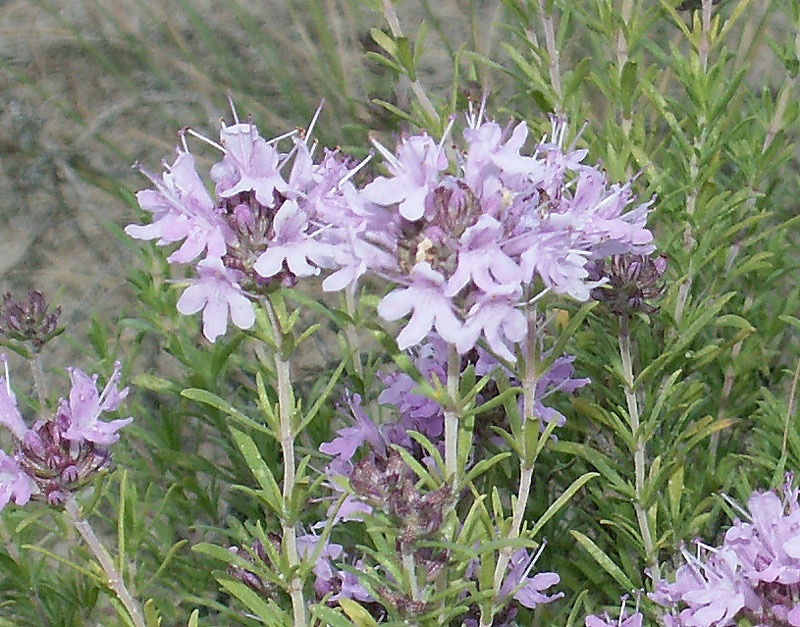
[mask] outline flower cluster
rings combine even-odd
[[[790,476],[784,487],[783,499],[774,492],[753,493],[748,502],[749,512],[743,512],[749,520],[745,522],[739,520],[726,532],[722,546],[716,548],[699,545],[696,557],[684,550],[686,563],[677,570],[674,582],[660,581],[650,596],[652,600],[673,610],[663,618],[666,626],[707,627],[723,627],[736,624],[737,619],[747,618],[751,624],[763,627],[779,625],[800,627],[800,508],[797,489],[792,487]],[[704,561],[701,549],[706,553]]]
[[[234,112],[235,124],[221,128],[219,143],[203,138],[221,151],[224,157],[209,170],[216,195],[210,195],[197,171],[183,134],[176,158],[160,178],[140,167],[155,187],[137,193],[140,207],[153,215],[150,225],[129,225],[125,231],[134,238],[157,241],[161,245],[182,242],[167,260],[180,264],[195,262],[196,276],[177,302],[179,311],[187,315],[203,309],[203,333],[212,342],[226,331],[228,317],[243,330],[253,325],[256,316],[250,299],[276,286],[294,285],[299,278],[317,275],[321,268],[338,268],[340,272],[327,278],[328,284],[338,287],[349,266],[338,247],[353,237],[346,227],[361,220],[351,212],[358,207],[357,194],[349,179],[355,172],[349,169],[348,160],[336,151],[324,151],[323,157],[315,163],[308,143],[313,123],[306,132],[298,131],[270,141],[261,137],[254,123],[239,121]],[[293,146],[287,153],[278,150],[278,139],[292,138]]]
[[[644,227],[651,201],[623,211],[635,201],[630,183],[609,185],[599,168],[581,164],[588,151],[564,146],[567,124],[565,118],[553,117],[551,138],[538,144],[532,156],[521,153],[529,132],[524,121],[511,129],[485,119],[482,111],[468,117],[464,137],[467,148],[450,156],[442,144],[423,134],[402,138],[394,154],[374,142],[386,161],[390,176],[377,178],[365,186],[362,194],[369,202],[391,209],[395,228],[391,233],[394,264],[383,271],[401,286],[382,299],[377,311],[385,320],[395,320],[411,313],[411,318],[397,338],[401,349],[421,343],[432,327],[463,354],[473,348],[481,335],[495,353],[513,362],[512,344],[523,339],[528,329],[519,306],[530,298],[537,279],[547,290],[585,301],[598,282],[590,280],[587,262],[614,254],[652,252],[652,234]]]
[[[609,185],[602,170],[582,163],[588,151],[564,146],[567,122],[554,116],[550,141],[543,140],[530,155],[521,153],[529,132],[524,122],[505,130],[481,112],[468,115],[464,150],[444,148],[449,129],[438,143],[426,134],[403,135],[394,153],[372,140],[385,162],[386,175],[375,176],[357,187],[352,180],[360,168],[337,151],[325,150],[316,162],[309,141],[311,128],[267,141],[250,121],[222,127],[219,144],[208,139],[224,156],[210,171],[216,196],[207,193],[185,141],[161,178],[144,171],[155,187],[136,194],[141,207],[152,215],[152,224],[127,226],[128,235],[164,244],[182,243],[168,258],[175,263],[196,262],[196,276],[178,301],[179,311],[188,314],[203,310],[203,331],[211,342],[226,331],[228,315],[239,328],[249,328],[255,319],[251,298],[276,285],[288,285],[326,269],[334,271],[322,282],[325,291],[344,289],[369,272],[391,280],[400,286],[380,300],[377,313],[390,322],[412,314],[397,340],[401,349],[420,344],[433,330],[464,354],[483,336],[493,352],[513,362],[512,344],[523,339],[528,329],[520,305],[532,296],[537,281],[547,290],[584,300],[601,281],[591,280],[588,262],[621,253],[650,254],[652,235],[644,226],[652,201],[636,205],[630,183]],[[278,140],[290,136],[293,144],[288,153],[278,150]]]
[[[0,510],[12,499],[20,506],[35,497],[53,505],[60,505],[69,493],[78,489],[99,472],[106,469],[110,463],[110,454],[106,447],[119,439],[117,431],[131,422],[132,418],[120,419],[107,422],[99,420],[101,413],[114,411],[127,394],[127,388],[118,390],[119,363],[101,394],[96,389],[97,376],[90,377],[76,368],[68,369],[72,385],[68,399],[61,399],[54,417],[48,420],[37,420],[30,429],[25,423],[17,407],[16,397],[10,385],[6,358],[2,356],[6,369],[5,377],[0,377],[0,423],[10,430],[17,442],[13,456],[0,451]]]

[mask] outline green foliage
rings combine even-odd
[[[505,0],[497,6],[498,45],[463,44],[447,20],[420,1],[424,22],[395,15],[392,2],[286,3],[291,35],[246,2],[226,2],[224,19],[210,22],[192,2],[177,0],[156,6],[151,47],[134,27],[97,1],[93,8],[125,50],[109,55],[65,18],[58,18],[98,68],[119,79],[120,90],[137,93],[134,71],[147,77],[148,93],[165,95],[148,105],[170,129],[203,122],[228,89],[237,105],[276,131],[307,123],[321,97],[327,101],[321,141],[365,154],[368,130],[425,129],[438,139],[451,119],[484,94],[491,117],[524,119],[539,136],[548,131],[545,114],[565,115],[578,145],[615,180],[635,179],[640,198],[656,196],[650,225],[670,263],[658,311],[623,317],[594,302],[583,306],[543,298],[546,342],[493,379],[466,368],[454,392],[445,381],[429,380],[374,315],[377,291],[365,288],[353,304],[318,298],[319,286],[276,292],[260,309],[255,327],[210,345],[199,338],[197,321],[176,312],[176,290],[162,248],[132,246],[116,226],[109,230],[137,260],[127,279],[138,305],[115,325],[95,317],[80,348],[97,371],[108,372],[118,358],[133,389],[125,411],[136,418],[114,453],[116,469],[79,497],[125,582],[141,601],[147,625],[291,624],[299,587],[313,621],[336,626],[390,624],[458,625],[469,612],[496,615],[508,600],[495,598],[497,564],[517,549],[543,550],[534,570],[559,572],[566,600],[519,613],[519,625],[576,625],[636,589],[652,590],[650,574],[671,572],[680,562],[676,548],[696,537],[717,540],[733,514],[720,492],[743,504],[753,489],[775,487],[800,466],[797,335],[800,330],[796,198],[800,2],[738,0],[718,4],[706,24],[701,11],[679,12],[674,1]],[[403,494],[420,502],[446,492],[434,530],[422,532],[387,508],[335,526],[332,515],[356,489],[350,482],[324,489],[326,457],[318,449],[344,424],[334,409],[347,388],[378,423],[391,411],[377,403],[386,372],[404,372],[418,385],[414,392],[461,414],[457,459],[470,469],[451,486],[440,451],[421,432],[408,434],[430,464],[396,446],[409,477]],[[0,517],[0,625],[125,625],[124,611],[92,555],[57,510],[7,507]],[[304,531],[323,521],[314,532],[364,558],[361,566],[338,564],[384,604],[380,619],[372,603],[316,597],[313,570],[323,545],[293,559],[286,530]],[[567,425],[541,430],[524,406],[524,375],[542,376],[564,352],[575,355],[577,372],[593,381],[570,401],[557,401]],[[134,197],[98,166],[74,161],[76,171],[133,209]],[[121,162],[137,156],[94,128],[95,148]],[[433,81],[425,57],[436,45],[444,49],[449,80]],[[282,399],[278,359],[292,362],[292,385]],[[471,1],[462,18],[476,33],[483,4]],[[90,128],[75,103],[59,102],[64,117]],[[527,469],[534,479],[523,503],[516,488]],[[177,109],[173,100],[187,89],[199,96]],[[643,601],[643,609],[654,625],[658,611]],[[286,468],[286,441],[298,457]],[[25,359],[33,356],[27,347],[9,346]],[[409,608],[424,589],[424,609]],[[7,72],[21,82],[31,81],[6,64]],[[328,20],[333,5],[343,20]],[[420,554],[430,573],[414,564]]]

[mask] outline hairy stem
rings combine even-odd
[[[409,580],[410,589],[412,601],[416,602],[420,600],[420,592],[417,580],[414,559],[414,550],[412,545],[407,542],[401,542],[401,550],[403,567]]]
[[[132,621],[136,627],[146,627],[142,612],[126,587],[109,554],[96,535],[87,520],[81,518],[78,505],[73,496],[69,495],[64,504],[71,521],[100,564],[108,579],[108,585],[125,607]]]
[[[363,380],[363,369],[361,361],[358,338],[355,325],[350,321],[346,326],[345,333],[348,345],[352,353],[352,358],[355,371],[358,376]],[[355,300],[352,292],[349,288],[345,290],[345,301],[348,314],[352,321],[355,317],[357,310]]]
[[[445,469],[447,477],[451,478],[454,487],[458,486],[458,441],[459,419],[458,413],[455,408],[449,408],[444,410],[445,426]],[[448,343],[447,370],[447,377],[446,388],[449,396],[453,402],[457,402],[459,391],[460,359],[456,346]]]
[[[654,581],[660,580],[660,569],[647,514],[641,503],[646,473],[645,442],[640,430],[640,422],[638,402],[633,386],[634,380],[631,355],[633,343],[630,334],[627,321],[624,317],[620,317],[619,345],[624,379],[624,390],[629,418],[629,423],[634,440],[634,470],[635,476],[633,504],[649,567]]]
[[[33,356],[29,363],[31,368],[34,385],[41,412],[47,411],[47,385],[42,362],[41,356],[35,348],[31,347],[31,351]]]
[[[523,393],[523,399],[522,434],[526,433],[527,429],[539,428],[534,409],[536,385],[538,381],[537,370],[538,353],[537,349],[538,333],[537,309],[533,306],[528,308],[527,315],[527,334],[523,351],[524,360]],[[526,460],[528,451],[523,451],[523,457],[520,461],[520,476],[517,496],[512,517],[511,527],[508,534],[508,539],[515,539],[519,537],[532,483],[534,465]],[[493,586],[496,594],[500,590],[508,565],[515,550],[515,547],[504,547],[500,552],[493,579]],[[493,616],[481,616],[481,627],[492,625]],[[527,437],[523,436],[523,441],[528,442]]]
[[[560,77],[559,53],[556,45],[554,24],[551,16],[545,10],[544,0],[538,0],[542,22],[545,34],[545,39],[549,60],[549,74],[551,83],[554,91],[559,101],[559,109],[561,108],[562,92]]]
[[[283,462],[283,498],[284,510],[281,521],[283,544],[288,564],[294,571],[288,584],[293,611],[294,626],[303,627],[307,624],[305,603],[303,593],[303,582],[296,569],[300,562],[297,546],[295,528],[288,511],[288,505],[291,501],[295,482],[295,463],[294,442],[295,436],[292,417],[293,411],[290,364],[282,355],[281,344],[281,329],[271,304],[267,300],[266,308],[270,321],[274,338],[277,346],[274,357],[276,377],[277,381],[280,440]]]

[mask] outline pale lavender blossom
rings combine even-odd
[[[527,325],[525,317],[517,306],[521,290],[517,287],[512,287],[502,292],[482,296],[470,309],[455,347],[463,354],[475,346],[480,335],[484,336],[489,348],[498,356],[510,362],[516,361],[512,351],[514,344],[522,341],[526,337]]]
[[[292,275],[298,277],[314,276],[320,272],[319,267],[331,266],[335,252],[335,247],[317,240],[308,233],[309,224],[308,217],[295,201],[290,199],[283,202],[273,220],[274,237],[269,243],[266,251],[262,253],[253,266],[254,270],[264,278],[272,277],[282,270],[285,263]]]
[[[253,191],[260,204],[269,205],[274,202],[274,191],[283,192],[288,188],[280,173],[280,155],[275,147],[260,137],[257,127],[249,122],[223,127],[220,132],[220,141],[225,153],[223,159],[212,167],[210,173],[211,178],[216,184],[216,192],[220,197],[229,198],[246,191]]]
[[[61,505],[69,492],[74,492],[110,465],[110,452],[102,447],[119,440],[118,430],[132,422],[132,417],[106,422],[100,420],[101,413],[115,411],[127,394],[127,388],[118,390],[120,364],[115,364],[115,369],[102,393],[97,394],[97,376],[90,377],[76,368],[68,368],[72,384],[68,401],[62,398],[53,419],[36,421],[29,430],[25,424],[16,404],[16,399],[10,387],[6,360],[4,354],[0,359],[5,362],[6,374],[0,380],[0,423],[8,427],[17,439],[13,457],[0,450],[0,510],[12,499],[21,506],[33,497],[53,505]]]
[[[398,348],[403,349],[420,343],[434,327],[441,337],[451,343],[457,343],[461,330],[461,325],[454,313],[451,301],[444,295],[445,281],[443,275],[432,269],[429,263],[422,262],[415,265],[410,274],[411,283],[408,287],[396,289],[384,298],[378,305],[378,314],[388,321],[396,320],[413,311],[410,321],[397,336]]]
[[[438,173],[447,167],[448,161],[442,149],[428,136],[423,134],[404,138],[398,145],[395,156],[377,142],[373,142],[386,159],[391,177],[378,177],[363,188],[362,192],[365,198],[371,202],[383,206],[399,203],[398,209],[401,216],[410,221],[418,220],[424,215],[426,198],[438,182]]]
[[[774,491],[753,493],[748,502],[748,511],[736,506],[747,521],[737,520],[726,533],[721,548],[704,547],[709,556],[705,562],[684,552],[687,563],[676,571],[674,583],[659,581],[649,598],[662,605],[673,609],[665,618],[665,623],[671,626],[703,627],[732,625],[742,617],[761,627],[776,624],[800,627],[800,562],[798,552],[800,532],[800,507],[797,489],[792,486],[792,477],[789,473],[785,482],[782,500]]]
[[[499,592],[501,598],[507,597],[513,593],[513,599],[529,609],[534,609],[537,605],[549,603],[564,596],[563,592],[547,595],[543,591],[560,582],[559,574],[552,572],[538,573],[531,577],[529,575],[538,555],[538,554],[530,558],[526,549],[520,549],[513,554],[509,563],[509,570],[504,579]]]
[[[340,460],[345,461],[351,460],[357,449],[364,443],[368,443],[376,453],[383,457],[386,453],[386,444],[382,436],[373,422],[366,414],[361,407],[361,396],[355,393],[348,403],[351,413],[355,419],[355,424],[350,427],[345,427],[337,431],[337,437],[330,442],[323,443],[319,448],[320,452],[336,457]]]
[[[21,467],[15,458],[8,456],[5,452],[0,450],[0,511],[13,499],[17,505],[24,505],[29,501],[32,494],[38,492],[38,488],[33,480]]]
[[[674,584],[663,581],[657,582],[653,593],[647,595],[658,604],[679,608],[679,612],[672,615],[673,624],[688,627],[726,627],[735,624],[735,617],[746,607],[753,611],[759,611],[761,606],[759,600],[742,575],[738,558],[734,551],[725,548],[711,551],[705,562],[683,551],[687,562],[677,570]]]
[[[0,356],[5,365],[6,373],[5,377],[0,377],[0,423],[11,431],[14,436],[19,440],[23,439],[28,429],[17,407],[16,396],[11,388],[8,376],[8,368],[6,355]]]
[[[356,236],[394,252],[396,260],[377,269],[372,259],[357,267],[349,260],[351,278],[373,271],[401,285],[382,300],[377,313],[389,322],[414,313],[398,339],[400,348],[420,344],[434,328],[463,354],[472,349],[483,335],[495,353],[513,362],[514,346],[525,337],[520,311],[538,279],[551,292],[584,301],[603,281],[592,280],[586,264],[620,252],[647,254],[653,250],[651,233],[644,224],[653,201],[637,204],[629,183],[610,185],[599,167],[582,164],[588,151],[564,146],[567,127],[566,120],[554,116],[552,135],[529,155],[523,152],[528,133],[525,123],[503,129],[495,122],[486,120],[482,111],[469,115],[464,137],[468,148],[462,153],[455,151],[455,163],[433,163],[447,157],[426,134],[404,138],[394,155],[376,143],[393,177],[380,177],[364,187],[365,210],[384,217],[387,209],[394,211],[394,222],[380,231],[366,226]],[[440,328],[438,315],[448,321]]]
[[[315,591],[320,599],[333,591],[338,579],[338,571],[334,570],[331,560],[340,559],[343,554],[343,546],[325,541],[320,548],[319,544],[322,538],[312,534],[307,534],[296,537],[296,543],[298,554],[302,559],[311,559],[317,553],[316,560],[311,570],[315,577]]]
[[[243,329],[251,328],[255,320],[255,313],[252,302],[245,294],[237,282],[240,275],[237,271],[226,268],[220,259],[205,259],[197,265],[198,278],[193,280],[191,285],[184,291],[177,303],[177,308],[181,313],[189,315],[203,309],[203,335],[212,342],[226,331],[228,315],[236,326]]]
[[[128,388],[119,390],[117,386],[120,374],[120,365],[118,362],[102,393],[98,394],[97,387],[97,374],[90,377],[77,368],[67,368],[72,384],[68,401],[61,399],[56,419],[68,425],[63,434],[64,438],[74,441],[87,441],[102,445],[114,444],[119,438],[117,431],[132,422],[132,417],[105,422],[100,420],[101,413],[114,411],[128,394]]]
[[[335,602],[342,598],[351,599],[364,603],[369,603],[374,601],[371,595],[359,581],[357,575],[350,571],[341,570],[336,573],[336,577],[339,581],[338,586],[340,590],[329,598],[329,602]],[[364,571],[364,565],[362,560],[355,561],[355,570]]]
[[[127,234],[137,239],[150,240],[157,239],[160,246],[182,241],[182,245],[167,259],[171,262],[185,263],[194,259],[205,250],[208,257],[220,257],[226,252],[226,239],[230,236],[228,230],[196,171],[194,158],[188,151],[180,151],[172,166],[167,166],[161,180],[142,169],[155,185],[156,189],[139,191],[136,196],[141,208],[153,214],[153,222],[148,225],[129,225],[124,229]]]

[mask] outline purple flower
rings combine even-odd
[[[315,590],[319,598],[323,597],[333,591],[338,579],[337,574],[334,570],[330,560],[340,558],[343,554],[343,546],[334,543],[326,542],[319,549],[312,571],[315,576]],[[296,537],[296,545],[299,556],[303,559],[311,559],[318,548],[321,537],[311,534]]]
[[[797,498],[788,498],[789,512],[785,513],[786,507],[776,493],[771,492],[753,493],[748,502],[748,508],[753,521],[749,523],[737,522],[725,533],[725,546],[735,550],[741,561],[744,575],[755,584],[759,582],[789,585],[800,583],[800,510],[797,506]]]
[[[0,450],[0,511],[4,508],[12,498],[17,505],[25,505],[29,500],[32,494],[39,491],[35,483],[28,474],[24,472],[15,458],[10,457],[4,452]]]
[[[203,309],[203,333],[208,340],[212,342],[227,330],[228,313],[236,326],[243,329],[251,328],[255,320],[255,312],[252,304],[237,282],[239,273],[225,267],[220,259],[205,259],[197,265],[198,278],[184,291],[177,303],[177,308],[181,313],[189,315]]]
[[[225,152],[223,159],[212,167],[210,174],[212,179],[216,184],[216,192],[220,197],[229,198],[246,191],[253,191],[257,200],[264,205],[271,205],[274,200],[274,191],[282,192],[287,189],[287,185],[281,176],[279,170],[280,156],[275,147],[260,137],[255,125],[249,122],[224,127],[220,133],[220,140]]]
[[[735,619],[739,612],[745,608],[755,611],[760,609],[760,602],[742,575],[738,558],[734,550],[724,549],[713,550],[705,563],[683,550],[687,563],[678,569],[674,583],[670,584],[663,580],[657,583],[653,593],[647,595],[655,602],[662,605],[675,607],[679,605],[683,607],[677,615],[672,617],[676,625],[691,627],[724,627],[735,624]]]
[[[158,245],[164,245],[185,240],[181,247],[168,258],[169,262],[185,263],[194,259],[206,249],[208,257],[220,257],[225,253],[228,230],[216,210],[214,202],[210,197],[196,171],[194,159],[190,153],[181,150],[172,166],[168,166],[161,180],[143,170],[156,186],[156,190],[144,190],[137,193],[137,199],[142,209],[153,214],[153,223],[144,226],[128,225],[124,231],[133,238],[147,240],[158,239]]]
[[[334,602],[342,598],[352,599],[364,603],[369,603],[375,601],[366,589],[359,581],[357,576],[350,571],[340,570],[335,574],[339,581],[340,591],[329,598],[329,602]],[[364,565],[362,559],[355,562],[355,568],[360,571],[364,571]]]
[[[377,142],[373,142],[386,160],[391,177],[378,177],[363,188],[362,193],[368,201],[384,206],[399,203],[399,214],[406,219],[414,222],[423,216],[426,198],[437,182],[439,177],[438,173],[447,168],[447,157],[438,145],[427,135],[418,135],[405,138],[398,144],[395,157],[387,149]]]
[[[313,276],[319,273],[319,266],[330,266],[334,255],[334,247],[318,241],[307,234],[308,224],[308,216],[302,211],[294,200],[286,200],[281,206],[273,221],[275,236],[269,243],[267,250],[258,258],[253,267],[256,272],[263,277],[272,277],[282,270],[284,262],[291,273],[297,277]],[[311,266],[310,261],[316,264]]]
[[[511,288],[504,293],[498,292],[492,295],[483,296],[470,308],[460,336],[456,344],[459,352],[463,354],[475,346],[481,333],[485,336],[489,347],[497,356],[512,362],[516,359],[512,351],[514,343],[521,342],[526,335],[527,327],[525,317],[516,305],[521,290],[517,288]]]
[[[102,445],[114,444],[119,438],[117,431],[131,422],[132,417],[106,422],[99,421],[99,417],[104,412],[114,411],[127,395],[128,389],[118,390],[119,372],[120,366],[118,362],[102,393],[98,395],[97,388],[97,374],[90,377],[77,368],[68,368],[72,386],[69,395],[69,401],[61,400],[56,420],[68,425],[63,434],[64,438],[78,442],[87,441]]]
[[[10,386],[8,371],[7,358],[3,354],[0,358],[4,363],[6,373],[4,377],[0,377],[0,423],[8,428],[18,440],[22,440],[28,430],[17,407],[16,397]]]
[[[476,224],[466,229],[460,241],[457,267],[449,280],[445,295],[452,296],[460,292],[471,280],[477,288],[486,293],[507,292],[509,287],[514,288],[518,287],[523,277],[521,270],[513,260],[502,251],[502,224],[491,216],[483,215]]]
[[[446,342],[457,343],[461,333],[461,325],[454,313],[451,301],[444,295],[445,279],[440,273],[432,269],[429,263],[422,262],[415,265],[410,274],[411,283],[408,287],[395,290],[383,298],[378,307],[378,312],[381,317],[390,321],[397,320],[413,310],[412,318],[397,337],[398,348],[403,349],[421,342],[434,327]]]
[[[560,579],[558,574],[551,572],[538,573],[532,577],[527,577],[538,556],[530,557],[525,549],[520,549],[513,554],[509,563],[509,570],[504,579],[499,592],[501,598],[507,597],[515,590],[512,598],[531,610],[540,604],[549,603],[565,595],[561,592],[548,596],[542,592],[548,588],[559,583]]]
[[[366,442],[370,444],[373,450],[383,457],[386,455],[386,445],[380,433],[374,424],[361,408],[361,396],[355,393],[349,403],[352,414],[355,418],[355,426],[342,428],[336,432],[338,436],[330,442],[324,443],[318,449],[323,453],[334,456],[343,461],[350,461],[360,445]]]

